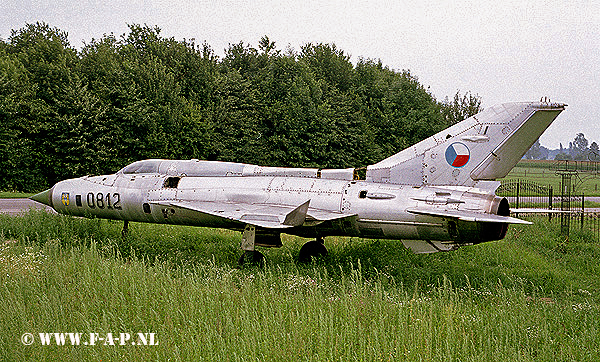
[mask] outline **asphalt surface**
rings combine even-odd
[[[0,214],[7,214],[11,216],[16,216],[27,212],[32,209],[41,210],[45,210],[52,213],[56,213],[53,209],[47,206],[26,198],[16,198],[12,199],[0,199]]]
[[[530,197],[526,196],[522,196],[519,198],[520,202],[530,202],[541,203],[548,202],[548,196],[536,196]],[[594,196],[585,196],[584,199],[591,202],[600,202],[600,197]],[[516,197],[506,197],[512,207],[516,201]],[[571,204],[576,203],[581,200],[579,196],[572,196]],[[553,204],[560,204],[560,195],[553,197]]]

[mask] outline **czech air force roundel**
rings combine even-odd
[[[459,142],[455,142],[449,146],[446,150],[445,155],[448,164],[456,168],[464,167],[468,162],[470,158],[470,152],[467,146]]]

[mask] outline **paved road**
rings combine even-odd
[[[520,202],[530,202],[541,203],[548,202],[548,196],[537,197],[539,196],[530,197],[526,196],[522,196],[519,198]],[[600,202],[600,197],[594,196],[585,196],[586,201],[596,202]],[[516,201],[516,197],[506,197],[512,207]],[[553,204],[557,204],[560,203],[560,196],[553,196]],[[580,197],[573,197],[571,202],[576,203],[581,200]]]
[[[11,216],[15,216],[19,214],[24,213],[32,209],[41,209],[45,210],[49,212],[56,213],[53,209],[45,205],[36,202],[26,198],[16,198],[14,199],[0,199],[0,213],[7,214]]]

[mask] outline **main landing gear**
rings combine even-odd
[[[320,239],[312,240],[304,244],[300,250],[298,258],[298,262],[303,263],[310,263],[313,259],[317,259],[325,256],[329,253],[323,243],[323,238],[318,238]],[[238,264],[240,267],[244,265],[261,265],[264,263],[265,259],[264,255],[260,252],[256,250],[246,250],[239,259]]]
[[[281,243],[280,234],[259,234],[261,239],[257,240],[256,226],[246,225],[242,233],[242,237],[241,248],[244,252],[239,259],[238,264],[240,266],[251,264],[263,264],[265,258],[263,254],[255,249],[255,246],[274,247],[281,247]],[[322,257],[329,254],[325,246],[323,237],[318,237],[304,244],[300,250],[298,260],[301,263],[307,263],[312,261],[313,259]]]
[[[255,249],[256,227],[251,225],[246,225],[246,226],[242,233],[241,249],[244,251],[238,262],[239,267],[250,264],[255,265],[262,265],[264,262],[264,255]]]
[[[304,244],[300,250],[299,254],[298,261],[302,263],[306,263],[311,262],[313,258],[317,258],[321,257],[326,256],[328,252],[324,244],[324,240],[322,237],[318,237],[316,240],[312,240]]]

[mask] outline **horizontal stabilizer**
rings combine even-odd
[[[427,209],[410,208],[407,211],[414,214],[426,215],[440,217],[456,218],[460,220],[474,222],[508,223],[511,224],[532,224],[531,222],[511,217],[492,214],[472,212],[467,211],[449,210]]]

